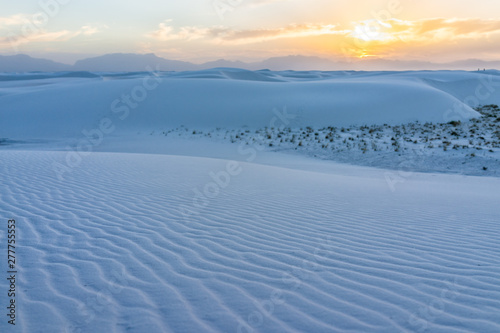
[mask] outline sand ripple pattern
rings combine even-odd
[[[469,187],[476,179],[457,176],[444,176],[433,183],[431,175],[419,182],[409,180],[392,193],[383,177],[345,177],[242,163],[243,171],[196,213],[186,216],[185,208],[193,207],[194,188],[202,189],[211,179],[208,174],[225,169],[227,161],[185,157],[131,154],[91,154],[61,182],[52,168],[53,162],[64,162],[65,153],[2,151],[0,155],[0,210],[3,219],[16,218],[19,231],[18,332],[458,332],[500,332],[500,195],[486,195],[491,187],[500,188],[499,180],[482,178]],[[2,305],[7,284],[2,278],[0,285]],[[9,330],[3,318],[0,332]],[[5,240],[5,227],[0,233],[0,239]]]

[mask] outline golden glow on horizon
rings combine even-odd
[[[362,59],[363,58],[374,56],[367,53],[369,52],[367,50],[363,50],[361,54],[362,55],[360,55],[357,57]]]
[[[210,47],[214,45],[222,49],[241,48],[259,50],[265,49],[268,57],[277,56],[284,54],[304,54],[352,59],[380,58],[395,59],[422,58],[422,54],[443,54],[456,53],[469,54],[471,45],[475,46],[481,43],[491,45],[488,51],[489,59],[495,50],[493,41],[496,37],[500,42],[500,19],[490,20],[483,20],[472,18],[458,19],[432,18],[416,20],[389,19],[368,19],[341,24],[313,23],[293,24],[281,27],[253,29],[242,29],[218,26],[205,28],[197,27],[175,27],[169,20],[159,25],[157,30],[145,36],[153,43],[157,41],[158,45],[166,43],[190,43]],[[463,58],[479,57],[475,52],[470,56],[464,56]]]
[[[343,44],[349,46],[342,49],[344,56],[361,59],[372,57],[385,57],[399,50],[411,47],[409,41],[418,41],[423,39],[419,34],[418,29],[414,29],[413,22],[399,20],[393,19],[384,21],[376,20],[367,20],[355,22],[351,22],[352,29],[345,36]]]

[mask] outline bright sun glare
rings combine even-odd
[[[391,35],[387,30],[391,28],[390,24],[381,21],[373,20],[366,20],[368,21],[359,22],[355,23],[354,29],[351,33],[351,37],[358,39],[368,42],[373,41],[385,41],[391,39]]]

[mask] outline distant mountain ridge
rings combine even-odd
[[[247,63],[239,61],[232,61],[221,59],[201,64],[195,64],[190,62],[175,60],[170,60],[159,57],[154,54],[135,54],[115,53],[79,60],[73,65],[64,64],[45,59],[34,58],[27,55],[0,56],[0,72],[31,72],[35,71],[46,72],[69,71],[114,72],[130,72],[154,70],[169,71],[191,71],[222,67],[230,67],[251,70],[269,69],[274,70],[398,70],[457,70],[500,69],[500,61],[487,61],[472,59],[439,64],[430,62],[377,59],[364,59],[349,61],[337,61],[319,57],[295,55],[280,57],[273,57],[259,62]]]
[[[163,70],[171,70],[186,71],[199,69],[197,65],[188,62],[173,60],[169,60],[158,57],[153,54],[146,54],[142,55],[138,54],[118,54],[109,54],[77,61],[73,67],[74,70],[97,71],[108,71],[112,72],[129,71],[146,71],[148,67],[155,69],[157,67]]]
[[[67,71],[72,70],[72,66],[44,59],[33,58],[27,55],[19,54],[20,55],[8,56],[0,56],[0,72],[24,72],[43,71],[50,72],[63,71]]]

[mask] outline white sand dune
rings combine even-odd
[[[498,215],[500,179],[415,174],[395,193],[391,192],[381,172],[349,171],[360,176],[346,175],[334,166],[329,174],[242,163],[237,166],[227,185],[216,186],[209,172],[219,173],[228,168],[228,161],[203,158],[155,155],[95,153],[89,156],[61,182],[52,170],[53,162],[63,163],[66,153],[4,151],[0,153],[1,214],[16,217],[20,234],[19,247],[19,332],[441,332],[498,332],[500,328],[500,251]],[[203,192],[207,185],[210,198],[196,194],[196,190]],[[3,319],[0,325],[2,333],[8,327]],[[2,278],[0,288],[5,291],[6,283]]]
[[[105,116],[120,123],[118,131],[125,133],[139,129],[148,130],[164,127],[176,127],[181,125],[200,128],[249,126],[255,128],[269,126],[271,109],[286,106],[290,113],[297,115],[293,126],[338,126],[372,124],[399,124],[417,120],[423,122],[447,122],[451,120],[465,120],[479,115],[467,104],[485,104],[500,99],[499,79],[498,73],[464,72],[283,72],[259,71],[255,72],[233,69],[215,69],[195,72],[165,73],[154,75],[150,73],[112,74],[101,73],[98,77],[90,73],[78,73],[6,75],[0,76],[0,120],[4,125],[0,136],[12,138],[50,138],[71,137],[81,134],[82,128],[91,128]],[[481,99],[475,98],[477,87],[482,81],[491,83],[480,91]]]

